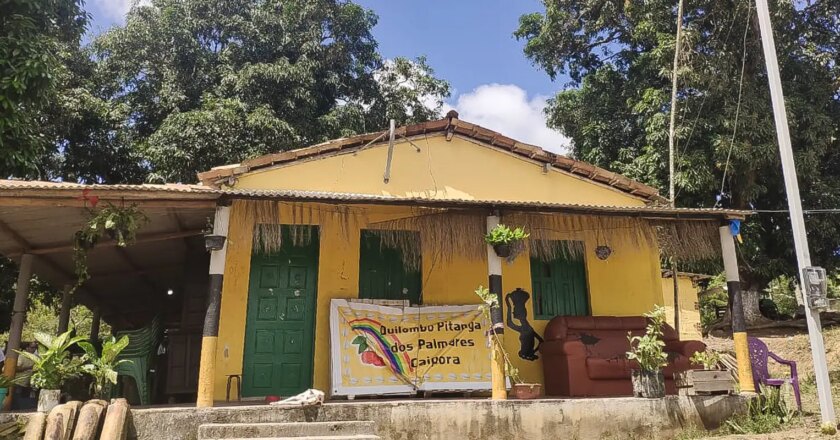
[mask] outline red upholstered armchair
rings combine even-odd
[[[625,354],[629,349],[628,332],[637,335],[643,335],[648,321],[642,317],[583,316],[559,316],[552,319],[545,329],[543,342],[540,347],[543,363],[546,396],[617,396],[632,395],[631,370],[639,367],[636,361],[628,361]],[[674,373],[687,370],[691,367],[689,359],[695,352],[705,350],[705,344],[699,341],[680,341],[674,329],[666,324],[664,331],[665,350],[668,354],[668,365],[663,371],[666,382],[666,393],[675,395]]]

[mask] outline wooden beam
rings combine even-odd
[[[143,269],[133,260],[124,247],[119,247],[119,246],[115,248],[117,252],[120,256],[133,270],[138,272]],[[154,291],[155,290],[162,289],[162,287],[153,282],[147,274],[141,274],[140,277],[147,286]]]
[[[28,299],[30,282],[32,274],[32,265],[34,258],[32,255],[25,254],[21,258],[16,286],[16,291],[14,300],[8,340],[5,356],[5,360],[3,375],[12,380],[16,374],[18,354],[17,352],[20,348],[21,338],[27,310],[28,306]],[[12,401],[12,396],[10,393],[3,402],[3,408],[6,412],[11,409]]]
[[[204,232],[200,230],[189,230],[187,231],[170,232],[151,234],[138,236],[134,243],[135,244],[169,240],[174,239],[200,235]],[[43,255],[56,253],[69,252],[74,249],[74,244],[68,244],[56,245],[44,247],[27,249],[25,248],[19,251],[6,254],[7,257],[12,258],[17,257],[25,253],[36,255]],[[108,247],[117,246],[117,240],[107,240],[97,243],[89,252]],[[26,244],[25,240],[23,243]]]
[[[31,247],[27,240],[26,240],[5,222],[0,221],[0,232],[12,238],[12,239],[21,250],[18,256],[24,253]]]

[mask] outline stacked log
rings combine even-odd
[[[35,413],[29,418],[23,440],[125,440],[128,432],[128,421],[130,414],[130,407],[125,399],[116,399],[109,403],[103,400],[91,400],[85,403],[74,401],[68,402],[57,406],[47,414],[43,413]]]

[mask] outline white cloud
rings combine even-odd
[[[88,9],[97,12],[99,16],[94,18],[100,21],[104,20],[110,22],[124,23],[125,19],[125,16],[134,4],[149,4],[151,0],[88,0],[87,3],[89,7]]]
[[[486,84],[478,87],[471,92],[459,95],[454,105],[448,105],[444,112],[452,108],[458,111],[460,119],[477,124],[522,142],[539,146],[546,150],[562,154],[568,153],[571,143],[568,138],[546,126],[546,118],[543,111],[546,106],[546,97],[538,95],[529,99],[525,90],[513,84]]]

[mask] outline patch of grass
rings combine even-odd
[[[694,440],[703,438],[708,437],[713,434],[705,430],[697,427],[693,425],[690,425],[678,433],[674,438],[674,440]]]
[[[793,419],[794,412],[788,408],[782,395],[778,388],[763,388],[760,395],[751,399],[748,404],[746,413],[737,415],[726,421],[721,430],[722,433],[731,434],[765,434],[779,431],[782,427]]]

